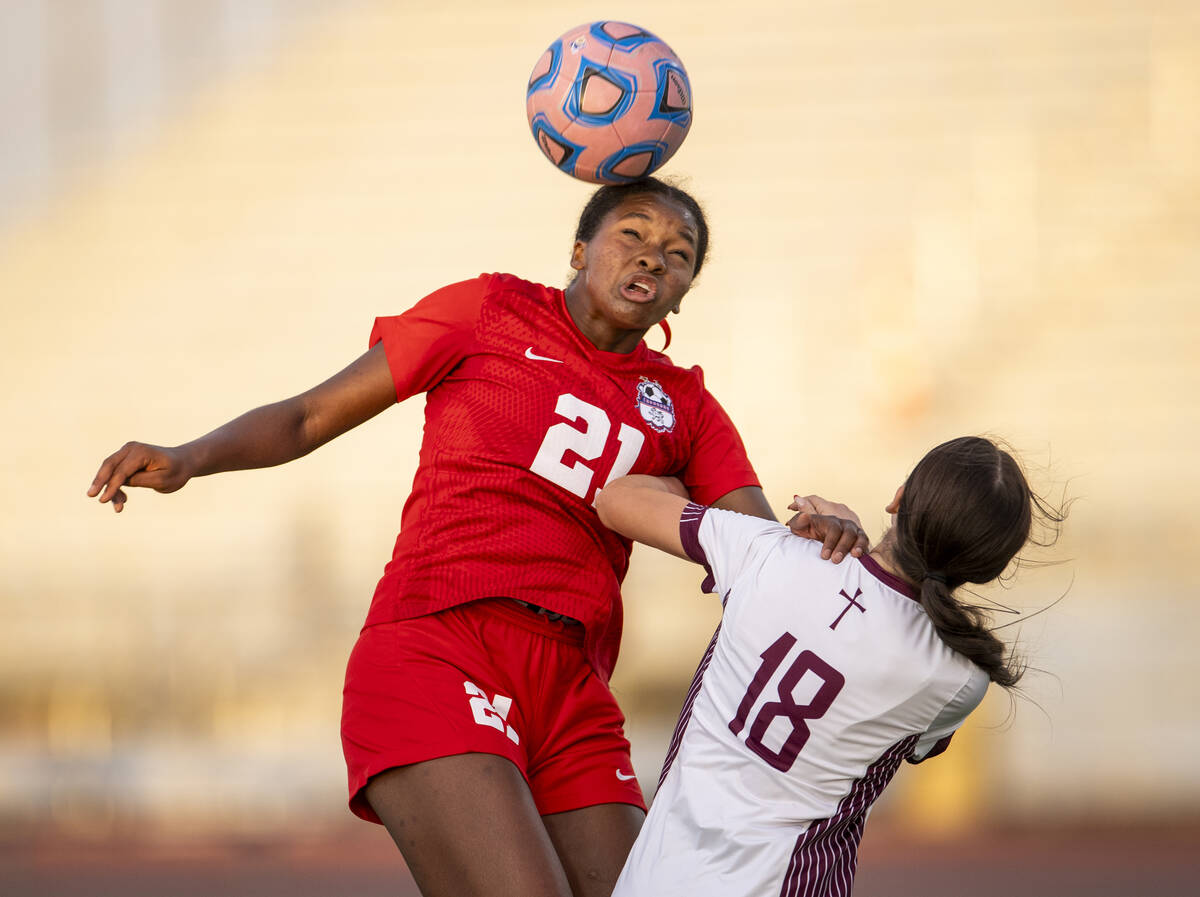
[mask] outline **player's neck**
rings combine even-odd
[[[893,549],[895,542],[894,531],[889,529],[880,540],[878,544],[870,550],[869,554],[886,572],[915,587],[917,585],[903,572],[895,561],[893,555]]]
[[[602,351],[619,354],[630,354],[637,348],[644,336],[646,329],[629,329],[617,327],[609,321],[592,305],[584,294],[585,288],[581,283],[581,278],[577,276],[564,291],[566,309],[577,329],[593,346]]]

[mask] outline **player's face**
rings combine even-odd
[[[695,264],[698,229],[692,213],[675,201],[651,194],[628,198],[606,215],[591,240],[575,242],[570,263],[579,272],[567,291],[568,307],[577,325],[598,348],[610,351],[632,351],[645,332],[678,306],[691,285]]]

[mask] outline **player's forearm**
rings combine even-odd
[[[679,479],[674,477],[656,476],[641,474],[632,474],[617,478],[605,486],[605,489],[646,489],[665,492],[685,498],[689,498],[688,491]]]
[[[199,439],[180,447],[194,476],[233,470],[267,467],[289,462],[308,453],[339,435],[361,424],[396,402],[395,387],[381,342],[329,379],[297,396],[251,410]]]
[[[687,557],[680,540],[679,531],[679,520],[688,498],[679,480],[641,475],[632,475],[620,478],[605,486],[596,496],[595,507],[602,522],[608,527],[624,536],[683,558]]]
[[[227,471],[269,467],[285,463],[307,454],[320,444],[306,430],[304,405],[294,398],[259,407],[247,412],[205,435],[178,448],[186,455],[192,476],[202,476]]]
[[[712,506],[768,520],[778,520],[761,488],[756,486],[748,486],[739,488],[727,493],[712,503]]]

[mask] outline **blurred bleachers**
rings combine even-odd
[[[440,284],[499,269],[562,284],[576,216],[590,189],[553,171],[536,151],[522,116],[522,90],[530,67],[550,38],[597,13],[589,4],[248,3],[135,0],[41,0],[0,9],[0,246],[2,471],[13,489],[0,529],[5,625],[0,632],[0,824],[99,838],[122,832],[267,831],[346,825],[337,730],[341,670],[390,548],[416,457],[422,409],[412,401],[290,467],[195,482],[175,496],[135,495],[119,519],[82,496],[100,460],[127,439],[180,443],[255,405],[306,389],[362,352],[373,315],[399,312]],[[1030,611],[1067,598],[1018,630],[1032,665],[1026,702],[994,696],[944,759],[901,775],[877,817],[934,833],[1004,822],[1194,819],[1200,806],[1200,684],[1188,636],[1200,623],[1193,545],[1200,474],[1189,456],[1200,431],[1200,310],[1200,8],[1191,0],[827,2],[726,4],[669,0],[611,7],[665,37],[689,66],[698,110],[691,136],[665,172],[686,177],[712,217],[713,255],[675,326],[674,359],[704,365],[709,384],[738,423],[779,513],[795,492],[817,491],[853,505],[877,537],[893,489],[928,446],[966,431],[1002,434],[1021,450],[1051,498],[1077,497],[1054,567],[1028,571],[999,599]],[[676,708],[717,616],[687,565],[639,551],[627,585],[627,640],[615,686],[629,713],[637,772],[651,788]]]

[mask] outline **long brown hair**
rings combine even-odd
[[[896,517],[892,558],[903,574],[919,585],[920,601],[943,642],[976,663],[995,682],[1006,687],[1014,686],[1024,673],[1024,665],[989,628],[986,609],[958,599],[953,592],[964,583],[987,583],[999,577],[1030,538],[1035,520],[1049,526],[1055,536],[1066,512],[1049,506],[1032,491],[1016,459],[987,438],[973,436],[954,439],[937,446],[922,458],[905,482]]]

